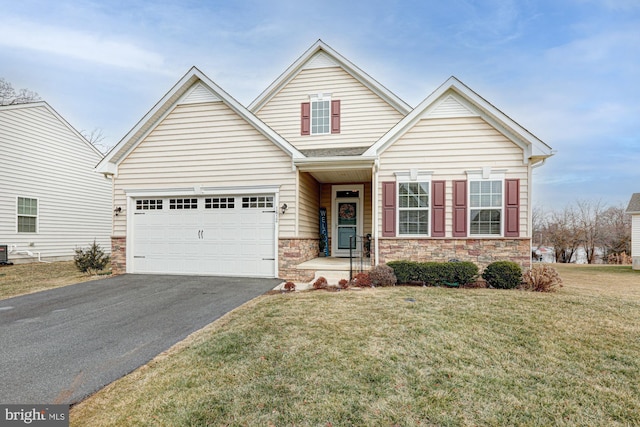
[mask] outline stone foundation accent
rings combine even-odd
[[[305,238],[279,239],[278,245],[279,257],[279,277],[284,280],[296,282],[308,282],[314,278],[314,272],[309,270],[300,270],[295,267],[300,263],[319,257],[319,239]]]
[[[117,275],[126,273],[126,237],[121,237],[111,236],[111,262],[112,274]]]
[[[504,260],[516,262],[524,269],[531,267],[531,240],[527,238],[455,239],[417,239],[379,238],[379,249],[380,263],[401,260],[428,262],[445,262],[451,259],[474,262],[482,270],[491,262]]]

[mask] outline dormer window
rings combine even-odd
[[[314,94],[309,97],[310,101],[301,104],[301,135],[322,135],[340,133],[340,100],[335,100],[331,99],[331,94]]]

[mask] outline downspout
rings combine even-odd
[[[379,162],[379,158],[376,158],[372,167],[372,177],[373,209],[373,227],[372,227],[374,243],[374,264],[379,266],[379,244],[378,240],[379,232],[378,228],[379,204],[378,179]]]

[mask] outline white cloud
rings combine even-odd
[[[165,62],[162,55],[142,48],[130,42],[113,36],[38,24],[16,18],[4,20],[9,23],[0,39],[0,45],[13,48],[33,50],[95,63],[122,68],[150,71],[161,71]]]

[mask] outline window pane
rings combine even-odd
[[[311,120],[311,134],[318,134],[329,133],[330,107],[330,101],[312,101],[311,104],[311,111],[312,115]]]
[[[18,197],[18,215],[30,215],[37,216],[37,200],[35,199]]]
[[[487,235],[501,235],[501,211],[493,209],[472,209],[471,213],[470,234]]]
[[[19,216],[18,219],[18,232],[26,232],[35,233],[36,231],[36,218],[34,217],[29,217]]]

